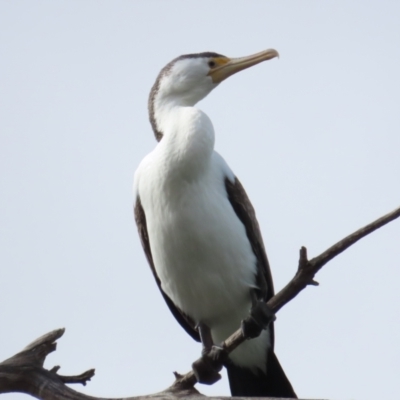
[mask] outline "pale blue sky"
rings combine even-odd
[[[0,359],[8,357],[40,335],[55,328],[67,327],[65,337],[60,340],[57,352],[48,357],[47,366],[61,365],[61,374],[74,374],[95,366],[97,376],[82,391],[92,395],[117,397],[160,391],[173,381],[172,371],[186,372],[201,350],[179,326],[165,306],[142,253],[132,214],[132,176],[139,162],[156,144],[147,117],[147,95],[160,69],[176,55],[213,50],[234,58],[275,47],[282,56],[229,78],[199,105],[214,122],[217,138],[216,147],[242,181],[256,209],[272,267],[276,290],[286,284],[296,271],[299,246],[307,246],[311,258],[352,231],[400,205],[400,3],[393,1],[217,1],[4,1],[0,2],[0,293],[1,304]],[[316,277],[321,287],[309,288],[277,314],[276,352],[298,394],[304,398],[376,400],[396,397],[400,369],[399,318],[400,221],[396,221],[360,242],[327,265]],[[198,387],[204,393],[228,395],[226,378],[213,387]],[[2,398],[22,398],[20,394]]]

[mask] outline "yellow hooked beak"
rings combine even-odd
[[[212,79],[214,83],[219,83],[221,82],[230,76],[238,72],[262,62],[279,56],[279,53],[273,49],[269,49],[250,56],[237,58],[228,59],[224,59],[225,63],[217,63],[216,67],[211,69],[208,74]]]

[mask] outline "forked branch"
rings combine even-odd
[[[307,254],[307,250],[304,246],[300,249],[300,253],[298,269],[295,275],[289,283],[273,297],[268,301],[268,305],[274,313],[278,312],[281,308],[295,297],[304,289],[309,285],[319,285],[314,281],[314,277],[319,270],[327,263],[359,240],[400,216],[400,207],[385,215],[371,223],[359,229],[338,242],[313,259],[308,260]],[[242,343],[246,340],[242,334],[242,330],[239,329],[226,339],[223,345],[227,353],[231,352]],[[192,386],[197,382],[193,370],[186,374],[178,377],[173,385],[184,388]]]
[[[56,340],[63,335],[65,329],[58,329],[41,337],[29,345],[22,351],[14,356],[0,363],[0,393],[21,392],[43,400],[113,400],[111,399],[91,397],[75,391],[64,384],[69,383],[80,383],[84,385],[89,381],[94,374],[94,370],[89,370],[80,375],[72,376],[64,376],[56,374],[60,367],[56,366],[47,371],[43,366],[46,356],[56,349]],[[292,280],[278,293],[266,303],[271,309],[275,313],[295,297],[308,285],[318,285],[314,280],[315,275],[324,265],[357,241],[400,216],[400,207],[392,212],[378,219],[341,240],[313,259],[308,260],[306,247],[301,247],[298,270]],[[175,373],[176,379],[172,386],[160,393],[143,396],[126,398],[121,400],[160,399],[174,400],[190,397],[191,400],[195,400],[203,398],[194,387],[197,382],[194,374],[191,370],[188,374],[182,375]],[[230,353],[245,340],[240,328],[222,343],[226,351]]]

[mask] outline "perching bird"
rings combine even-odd
[[[224,160],[214,149],[214,129],[209,117],[195,106],[225,79],[239,71],[278,56],[276,50],[267,50],[251,56],[231,59],[213,52],[184,55],[173,60],[161,70],[151,91],[149,99],[149,118],[158,143],[154,150],[143,159],[135,174],[135,218],[144,251],[160,290],[172,313],[185,330],[196,340],[202,340],[206,354],[212,344],[219,344],[240,327],[241,323],[258,304],[265,304],[274,294],[271,274],[255,212],[240,182]],[[273,323],[258,336],[245,342],[232,352],[224,363],[227,369],[231,391],[233,396],[252,396],[297,397],[274,352],[274,338]]]

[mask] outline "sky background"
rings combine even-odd
[[[200,353],[200,347],[180,328],[163,302],[142,251],[132,214],[132,181],[135,168],[156,143],[148,121],[147,95],[160,69],[177,55],[211,50],[232,57],[248,55],[269,48],[276,48],[282,56],[230,77],[198,105],[214,122],[217,148],[243,183],[257,211],[277,291],[285,285],[296,272],[299,248],[306,245],[312,258],[340,239],[400,205],[400,3],[396,1],[169,1],[37,1],[1,0],[0,9],[0,360],[10,357],[40,335],[62,326],[67,330],[56,351],[47,358],[46,367],[61,365],[60,374],[76,374],[93,367],[97,374],[87,386],[76,389],[91,395],[116,397],[157,392],[172,384],[174,370],[185,373]],[[400,366],[400,289],[400,221],[395,221],[375,232],[326,265],[316,277],[321,286],[308,288],[277,314],[275,351],[300,398],[372,400],[397,397]],[[203,393],[229,395],[226,376],[213,387],[198,386]],[[3,399],[26,399],[26,395],[3,395]]]

